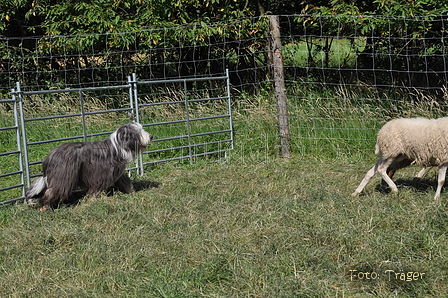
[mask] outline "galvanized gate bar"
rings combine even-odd
[[[191,129],[189,113],[188,96],[187,87],[187,83],[184,79],[183,83],[184,87],[185,111],[186,119],[187,134],[189,157],[190,162],[192,165],[193,161],[192,151],[191,142]]]
[[[4,204],[18,201],[25,198],[25,175],[23,166],[23,162],[21,157],[22,153],[22,148],[20,132],[19,119],[16,96],[14,94],[11,100],[1,100],[0,103],[12,103],[13,107],[13,112],[14,124],[15,125],[1,128],[1,131],[11,130],[15,130],[15,135],[17,150],[6,152],[2,152],[0,155],[1,156],[17,155],[18,163],[18,170],[0,175],[0,178],[8,177],[16,175],[20,175],[20,183],[6,187],[0,188],[0,192],[18,188],[21,188],[21,196],[13,198],[0,202],[0,204]]]
[[[229,71],[230,70],[226,69],[226,84],[228,103],[229,124],[229,126],[231,131],[230,132],[231,144],[230,142],[231,147],[230,150],[233,150],[234,148],[234,140],[233,121],[231,105],[231,101],[230,82]]]
[[[150,107],[161,106],[171,104],[183,104],[185,111],[185,119],[144,124],[145,127],[153,127],[161,125],[185,123],[188,134],[169,137],[154,139],[153,142],[159,142],[182,139],[187,139],[187,145],[161,149],[151,150],[144,152],[144,154],[153,154],[172,150],[172,151],[184,149],[188,149],[188,155],[146,162],[143,163],[144,165],[157,163],[161,162],[179,160],[188,158],[191,164],[193,161],[193,157],[226,152],[234,148],[233,124],[231,108],[230,91],[230,82],[228,69],[225,76],[194,78],[161,80],[147,81],[137,81],[137,85],[146,84],[150,84],[154,85],[172,83],[181,83],[184,88],[183,94],[184,100],[178,100],[159,102],[138,104],[139,107]],[[187,83],[197,81],[218,81],[220,80],[225,81],[225,87],[224,91],[227,96],[217,96],[205,98],[188,98],[188,94]],[[208,101],[215,101],[217,100],[227,100],[227,113],[214,116],[191,118],[189,114],[189,103],[203,102]],[[192,134],[191,131],[191,122],[218,119],[223,118],[229,118],[229,129]],[[192,143],[192,138],[200,136],[218,134],[221,133],[228,133],[230,138],[216,142],[196,144]],[[200,153],[194,153],[193,149],[200,146],[203,146],[228,143],[230,148],[210,152]]]
[[[126,88],[130,85],[127,84],[125,85],[106,86],[94,87],[77,88],[57,89],[46,90],[26,91],[18,91],[23,93],[25,95],[31,95],[35,94],[36,95],[43,94],[64,93],[72,93],[77,92],[81,90],[86,91],[98,91],[105,90],[122,89]]]
[[[21,90],[20,84],[18,81],[16,84],[16,90],[12,90],[16,92],[12,94],[13,98],[13,99],[17,99],[18,103],[19,112],[20,120],[20,126],[22,138],[23,156],[23,161],[25,165],[26,183],[28,187],[31,185],[31,180],[29,166],[29,162],[28,149],[27,142],[25,125],[25,121],[23,105],[23,94]]]
[[[128,77],[129,88],[130,96],[130,106],[132,110],[133,116],[135,119],[137,123],[140,123],[140,117],[138,99],[138,91],[137,78],[135,73],[133,73],[132,76]],[[141,175],[144,173],[143,162],[142,152],[140,152],[137,157],[136,162],[136,167],[137,175]]]
[[[82,126],[83,130],[83,138],[85,143],[87,140],[87,133],[85,119],[86,113],[85,115],[84,104],[84,95],[82,91],[83,90],[79,90],[79,95],[81,111]]]
[[[140,154],[137,158],[135,166],[131,166],[127,170],[136,170],[138,174],[143,174],[144,165],[189,158],[191,164],[194,159],[192,158],[211,154],[227,152],[234,148],[233,128],[230,95],[230,85],[228,69],[225,76],[146,81],[138,81],[135,73],[128,77],[128,84],[112,86],[64,89],[54,90],[22,91],[19,81],[11,93],[12,99],[3,102],[13,103],[14,109],[14,126],[0,127],[0,131],[11,130],[16,130],[17,150],[0,153],[0,157],[16,154],[18,158],[19,170],[1,174],[0,178],[16,175],[21,175],[21,183],[0,189],[0,192],[21,187],[22,191],[22,197],[10,199],[0,202],[0,204],[10,203],[24,198],[26,187],[31,184],[31,179],[42,174],[30,175],[30,166],[34,166],[42,163],[42,161],[30,161],[29,146],[62,141],[69,141],[79,139],[86,140],[90,137],[110,134],[111,132],[87,133],[87,116],[107,113],[128,111],[133,114],[137,122],[141,122],[140,108],[175,103],[184,105],[184,119],[154,123],[142,123],[143,127],[153,127],[158,125],[179,124],[185,123],[187,134],[156,139],[152,142],[161,142],[182,139],[188,139],[187,145],[146,151]],[[49,94],[77,93],[78,93],[80,108],[81,112],[69,114],[26,118],[24,108],[24,100],[25,96]],[[26,125],[27,122],[66,118],[81,117],[82,135],[73,136],[46,140],[28,141]],[[129,96],[129,106],[117,109],[112,109],[90,112],[85,110],[85,93],[91,91],[99,91],[128,88]],[[169,83],[181,83],[183,87],[183,99],[179,101],[148,103],[139,103],[139,93],[138,86],[146,84],[166,84]],[[198,81],[218,81],[225,80],[225,90],[226,96],[216,96],[208,98],[189,98],[189,92],[187,83]],[[227,111],[222,114],[190,118],[190,103],[197,103],[209,101],[219,101],[227,100]],[[192,133],[191,123],[215,119],[228,119],[228,129],[223,129],[205,132]],[[153,154],[173,150],[182,150],[188,148],[188,155],[143,162],[143,155]],[[192,138],[218,134],[225,134],[229,137],[206,142],[194,143]],[[217,145],[219,150],[207,151],[209,145]],[[199,147],[205,147],[205,152],[193,152]],[[221,149],[219,144],[230,144],[226,149]]]

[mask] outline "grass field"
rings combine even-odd
[[[18,204],[0,207],[0,297],[317,297],[448,297],[448,192],[443,190],[440,202],[433,201],[436,184],[435,171],[430,172],[420,183],[412,179],[419,169],[411,166],[398,172],[394,178],[399,188],[399,195],[389,194],[388,189],[381,186],[379,177],[375,177],[358,198],[350,196],[376,158],[373,153],[375,129],[390,117],[400,116],[399,111],[409,112],[413,115],[443,115],[445,111],[433,109],[423,102],[414,104],[395,100],[381,102],[375,99],[360,107],[359,103],[343,96],[331,102],[329,94],[308,95],[304,90],[290,101],[292,158],[287,160],[279,158],[276,118],[276,108],[265,96],[241,98],[234,103],[235,148],[225,156],[198,159],[194,165],[187,162],[159,164],[147,167],[145,176],[133,177],[137,192],[129,195],[118,193],[97,198],[84,198],[78,205],[61,207],[51,212],[39,213],[38,208]],[[75,133],[68,123],[59,125],[31,126],[29,137],[38,140],[44,135]],[[2,171],[12,171],[15,161],[13,156],[9,159],[2,158]],[[2,149],[14,150],[14,142],[6,143],[12,137],[3,131]],[[36,146],[36,158],[43,158],[49,149]],[[118,119],[99,119],[98,126],[113,125]],[[373,106],[377,104],[402,105],[394,110],[387,106]],[[352,98],[369,98],[358,94]],[[174,132],[159,130],[158,134]],[[11,183],[3,178],[2,183]]]
[[[351,66],[355,64],[356,60],[356,53],[362,52],[365,46],[366,42],[365,38],[359,38],[351,40],[344,38],[318,38],[308,37],[307,41],[289,43],[284,45],[283,48],[284,59],[285,65],[292,65],[305,67],[312,61],[318,65],[329,67]]]
[[[158,166],[136,181],[137,192],[129,195],[117,194],[93,199],[85,198],[79,205],[57,209],[53,212],[41,213],[35,208],[19,205],[0,209],[0,260],[1,266],[0,297],[446,297],[448,293],[447,274],[448,228],[447,193],[443,192],[441,202],[434,202],[434,171],[421,183],[412,183],[412,177],[418,169],[410,168],[396,174],[400,192],[395,197],[379,186],[379,178],[374,179],[359,198],[349,196],[370,166],[366,164],[348,164],[344,161],[290,160],[272,159],[261,163],[232,157],[230,162],[176,166],[168,164]]]

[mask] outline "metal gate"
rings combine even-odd
[[[13,99],[0,102],[12,106],[8,114],[14,114],[14,122],[10,125],[5,125],[0,121],[0,136],[2,143],[0,150],[0,204],[8,203],[23,199],[26,187],[30,185],[32,178],[41,175],[41,163],[50,150],[62,142],[73,141],[90,141],[104,138],[120,125],[128,121],[131,112],[137,121],[154,136],[153,141],[149,148],[137,158],[135,165],[130,165],[129,171],[135,170],[137,174],[143,174],[145,166],[162,162],[186,160],[192,164],[199,157],[208,156],[215,159],[225,157],[229,150],[233,149],[233,131],[228,71],[225,76],[206,77],[151,81],[137,80],[135,73],[128,78],[127,84],[111,86],[53,90],[22,91],[19,82],[11,93]],[[10,139],[11,134],[15,134],[15,145],[13,149]],[[11,162],[11,156],[16,156],[17,162]],[[8,165],[2,162],[8,157]],[[20,178],[12,179],[15,175]],[[12,164],[18,168],[13,169]]]
[[[24,198],[25,192],[24,171],[22,157],[22,146],[20,134],[19,118],[17,106],[17,102],[14,93],[11,100],[0,100],[1,125],[0,130],[0,185],[0,196],[2,199],[2,203],[10,203]],[[4,196],[1,194],[9,194]]]

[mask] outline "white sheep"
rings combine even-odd
[[[419,179],[433,166],[438,166],[438,185],[434,199],[439,200],[442,187],[445,181],[445,177],[448,166],[448,117],[436,119],[416,118],[401,118],[392,120],[388,122],[379,130],[375,150],[376,154],[380,153],[379,160],[367,173],[356,190],[352,195],[354,196],[360,193],[372,177],[378,172],[383,179],[389,186],[394,194],[399,190],[391,178],[395,171],[399,169],[413,164],[417,164],[424,167],[417,175]]]

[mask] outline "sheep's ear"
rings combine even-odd
[[[131,111],[128,115],[131,122],[135,122],[135,116]]]

